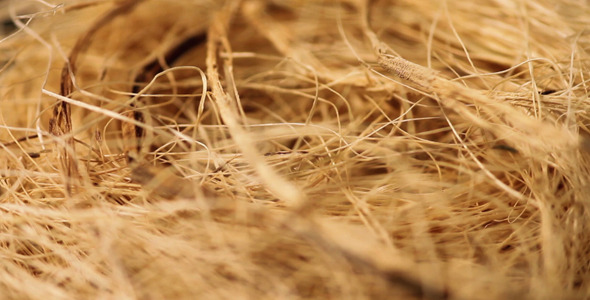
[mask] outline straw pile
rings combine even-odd
[[[107,0],[33,0],[0,2],[3,25],[0,80],[0,299],[559,299],[590,298],[590,105],[588,88],[590,75],[590,5],[586,1],[348,0],[315,1]]]

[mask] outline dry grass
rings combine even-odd
[[[407,0],[180,1],[29,0],[0,2],[0,9],[6,21],[1,43],[0,106],[0,299],[471,299],[580,299],[590,297],[590,106],[588,86],[590,72],[590,6],[587,1]]]

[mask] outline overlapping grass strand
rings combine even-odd
[[[471,299],[581,299],[590,297],[590,108],[588,85],[590,74],[590,5],[581,1],[471,1],[303,0],[81,1],[32,0],[0,2],[2,24],[0,46],[0,299]]]

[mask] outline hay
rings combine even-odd
[[[0,53],[0,146],[0,299],[384,299],[577,299],[590,297],[590,103],[588,99],[590,6],[584,1],[418,1],[352,0],[330,1],[161,1],[37,1],[0,2],[4,22]]]

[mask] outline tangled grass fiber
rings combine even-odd
[[[0,299],[586,299],[590,297],[590,5],[587,1],[413,0],[234,1],[192,0],[16,0],[0,2],[4,23],[0,51]]]

